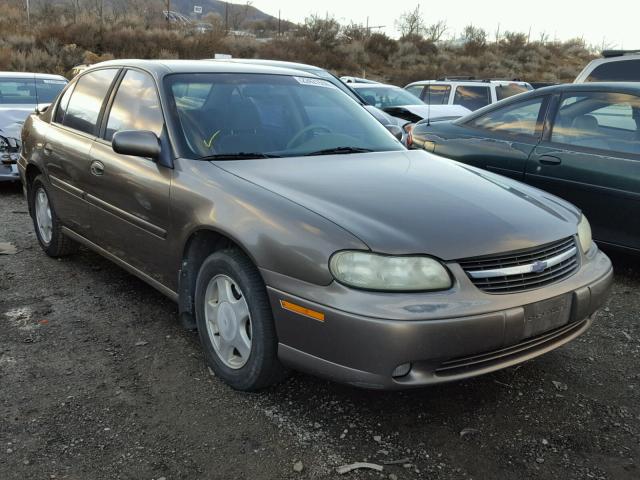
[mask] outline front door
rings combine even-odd
[[[448,138],[436,147],[436,153],[451,158],[519,180],[523,179],[527,159],[541,138],[543,122],[548,101],[548,96],[540,96],[532,99],[496,107],[481,115],[473,117],[459,127],[460,135]]]
[[[112,104],[107,109],[100,138],[94,143],[90,152],[90,166],[87,181],[87,197],[95,227],[90,240],[125,262],[164,284],[171,283],[161,275],[166,258],[166,239],[169,222],[169,201],[172,170],[162,166],[150,159],[117,154],[112,150],[111,139],[118,130],[144,130],[151,131],[160,137],[163,131],[164,121],[154,80],[147,73],[136,70],[127,70],[113,96]]]

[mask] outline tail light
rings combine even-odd
[[[403,125],[403,129],[407,135],[407,137],[406,141],[407,147],[411,147],[413,145],[413,141],[412,132],[415,125],[416,124],[410,123]]]

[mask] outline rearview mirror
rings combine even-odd
[[[403,132],[401,128],[399,126],[395,125],[385,125],[385,126],[389,132],[391,132],[394,136],[394,137],[400,141],[402,140],[403,136]]]
[[[141,130],[123,130],[115,133],[112,140],[112,147],[114,152],[125,155],[144,157],[155,160],[159,158],[161,150],[159,138],[153,132]]]

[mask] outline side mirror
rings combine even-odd
[[[400,141],[402,141],[403,135],[403,131],[399,126],[395,125],[385,125],[385,128],[394,135],[394,137]]]
[[[51,104],[52,103],[44,103],[38,105],[35,110],[36,114],[41,115],[45,113],[49,108]]]
[[[159,158],[161,151],[160,141],[156,135],[151,131],[137,130],[123,130],[115,133],[112,139],[112,147],[114,152],[125,155],[144,157],[156,160]]]

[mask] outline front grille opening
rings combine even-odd
[[[572,335],[583,328],[589,320],[585,319],[577,322],[570,323],[566,325],[538,336],[527,339],[517,344],[507,347],[488,352],[451,359],[441,363],[435,371],[436,375],[443,377],[452,376],[468,373],[479,370],[514,359],[524,356],[536,351],[542,350],[549,346],[557,343]]]
[[[574,238],[570,237],[562,240],[538,247],[521,251],[483,257],[464,259],[458,262],[474,284],[483,291],[490,293],[509,293],[530,290],[554,283],[566,278],[575,272],[579,264],[578,249]],[[535,263],[554,260],[554,264],[539,271],[501,275],[497,276],[493,274],[485,278],[476,278],[484,272],[506,269],[513,269],[517,267],[526,267]],[[561,262],[556,260],[562,258]]]

